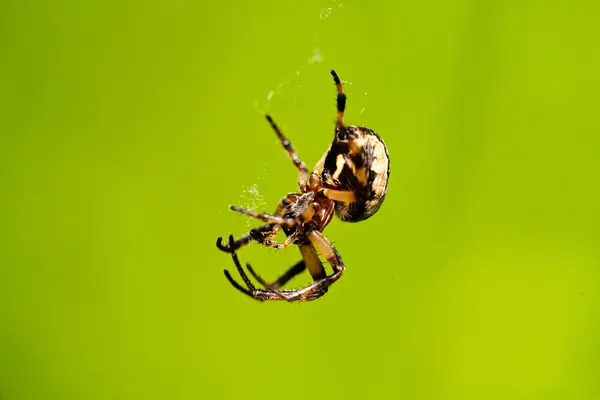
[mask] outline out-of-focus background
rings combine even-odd
[[[599,205],[600,97],[599,3],[586,1],[483,1],[383,2],[328,0],[203,3],[195,1],[6,1],[0,3],[0,399],[5,400],[91,399],[310,398],[503,399],[600,399],[600,209]],[[387,200],[375,217],[355,225],[334,220],[325,232],[341,253],[348,270],[323,299],[308,304],[258,303],[233,290],[223,275],[223,268],[233,269],[231,258],[215,249],[216,237],[243,233],[256,223],[227,210],[229,203],[272,212],[281,196],[296,189],[296,172],[262,115],[271,112],[307,164],[314,165],[333,138],[335,91],[329,69],[338,71],[348,95],[347,122],[376,129],[388,144],[393,166]],[[276,252],[253,244],[239,253],[268,279],[274,278],[300,258],[296,248]],[[296,288],[311,281],[306,273],[289,285]]]

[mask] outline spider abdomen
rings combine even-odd
[[[367,219],[377,212],[385,198],[390,170],[390,163],[386,145],[378,134],[368,128],[351,126],[337,133],[333,143],[322,161],[322,172],[321,176],[324,184],[333,189],[355,193],[353,202],[335,201],[335,213],[341,220],[349,222],[357,222]]]

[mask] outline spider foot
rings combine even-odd
[[[222,237],[218,237],[217,240],[216,245],[218,249],[224,252],[229,253],[233,253],[235,250],[235,246],[232,246],[232,242],[234,245],[235,243],[230,241],[230,244],[228,245],[223,245],[222,243],[223,239]]]
[[[292,301],[294,297],[287,295],[270,284],[265,281],[261,276],[256,273],[249,263],[247,262],[246,267],[253,277],[273,295],[277,295],[280,299],[288,301]]]
[[[270,300],[289,300],[287,295],[274,288],[263,280],[252,268],[249,264],[245,264],[248,270],[267,290],[257,289],[253,284],[244,270],[235,251],[235,242],[232,234],[229,238],[229,246],[222,246],[222,240],[218,241],[217,246],[221,245],[221,247],[234,250],[229,251],[231,255],[237,270],[245,284],[246,288],[235,281],[228,270],[224,270],[224,273],[229,282],[239,291],[259,301]]]

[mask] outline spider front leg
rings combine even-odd
[[[260,220],[267,223],[272,224],[280,225],[281,226],[292,227],[300,221],[298,219],[284,218],[280,216],[263,213],[259,213],[239,207],[235,206],[230,206],[230,209]]]
[[[289,238],[284,242],[282,243],[270,240],[270,239],[278,234],[281,229],[281,224],[271,223],[252,229],[250,231],[238,239],[234,241],[233,251],[229,245],[222,244],[223,239],[219,237],[216,244],[218,248],[222,251],[229,253],[242,247],[253,241],[260,243],[268,247],[277,248],[285,248],[292,244],[294,240]],[[297,199],[298,195],[294,193],[290,193],[280,201],[274,213],[273,217],[280,217],[286,208],[288,206]],[[237,207],[231,206],[231,209],[236,211],[243,210],[242,213],[248,213],[244,209]],[[252,216],[259,213],[249,212]]]
[[[279,242],[268,239],[268,238],[276,235],[279,231],[281,227],[280,225],[276,225],[268,224],[252,230],[250,232],[238,239],[233,241],[233,244],[225,245],[222,244],[222,237],[219,237],[216,244],[219,249],[225,252],[230,253],[246,245],[253,240],[265,246],[277,249],[283,249],[288,247],[294,243],[298,235],[297,231],[288,236],[284,242]],[[263,229],[268,232],[263,233]]]
[[[281,226],[273,224],[267,224],[257,228],[253,228],[247,233],[238,239],[235,240],[227,245],[223,245],[222,242],[223,238],[219,237],[217,240],[216,245],[221,251],[225,252],[230,253],[246,245],[252,241],[256,241],[262,243],[269,241],[268,238],[275,236],[281,228]]]
[[[300,160],[297,154],[293,148],[290,142],[283,134],[279,128],[273,120],[270,115],[266,115],[266,118],[275,132],[284,148],[298,170],[298,183],[300,188],[302,192],[307,192],[307,182],[309,174],[308,170],[304,162]]]

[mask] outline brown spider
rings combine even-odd
[[[326,293],[329,286],[339,279],[345,268],[340,256],[332,244],[322,232],[335,214],[343,221],[355,222],[367,219],[379,209],[385,197],[390,170],[389,156],[383,140],[373,131],[367,128],[355,126],[345,126],[343,121],[346,99],[340,80],[333,69],[332,74],[337,90],[337,114],[334,140],[310,175],[305,165],[296,154],[289,141],[282,133],[270,116],[266,117],[298,170],[298,184],[300,193],[292,193],[282,198],[273,214],[259,213],[234,206],[229,208],[267,223],[252,230],[235,241],[231,234],[227,245],[222,245],[222,238],[217,239],[217,248],[231,254],[237,269],[248,288],[243,287],[232,278],[228,270],[223,271],[231,284],[240,291],[258,300],[307,301],[317,299]],[[240,264],[235,250],[253,241],[274,248],[285,248],[292,244],[298,245],[303,258],[272,284],[266,282],[247,264],[248,271],[266,289],[256,289]],[[306,287],[296,290],[279,290],[282,286],[305,269],[309,270],[314,282]],[[316,251],[326,258],[334,271],[332,275],[327,275]],[[282,229],[288,238],[283,243],[270,240]]]

